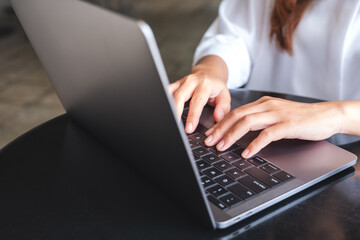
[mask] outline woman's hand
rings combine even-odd
[[[224,151],[232,145],[249,131],[253,131],[262,130],[258,137],[251,142],[241,155],[245,158],[248,158],[259,152],[263,148],[270,143],[284,138],[289,139],[320,140],[325,139],[339,132],[345,133],[342,127],[344,112],[342,102],[301,103],[287,100],[270,97],[263,97],[258,100],[240,107],[234,110],[230,113],[220,122],[206,132],[207,138],[204,143],[209,146],[217,145],[218,151]]]
[[[207,56],[200,60],[198,64],[193,68],[191,74],[174,83],[169,86],[169,91],[173,96],[175,101],[177,114],[180,121],[180,119],[184,108],[184,104],[191,98],[187,120],[185,127],[185,131],[189,134],[195,130],[199,122],[200,117],[204,107],[207,104],[215,107],[214,114],[214,118],[217,122],[223,119],[225,115],[229,112],[231,107],[230,105],[231,99],[229,91],[226,85],[227,78],[227,69],[226,65],[222,59],[216,56]]]

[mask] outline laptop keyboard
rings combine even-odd
[[[277,187],[295,177],[289,174],[258,156],[247,159],[242,158],[241,155],[244,149],[235,144],[225,151],[221,152],[217,151],[215,147],[208,147],[203,143],[206,138],[205,133],[208,129],[200,124],[193,134],[188,135],[189,142],[192,150],[201,179],[202,184],[206,192],[208,200],[221,209],[226,210],[237,205],[270,189]]]

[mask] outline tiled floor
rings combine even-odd
[[[9,9],[5,9],[8,5],[7,1],[0,0],[0,29],[10,27],[14,33],[0,37],[0,148],[18,136],[32,128],[64,112],[62,107],[41,65],[37,59],[16,18]],[[188,73],[190,69],[194,50],[203,33],[215,17],[220,0],[185,0],[181,1],[175,0],[111,0],[90,1],[108,7],[135,17],[145,19],[153,28],[170,80],[173,81],[180,78]]]

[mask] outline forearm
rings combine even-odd
[[[217,79],[222,81],[226,83],[228,79],[228,71],[226,63],[219,57],[214,55],[208,55],[210,56],[206,56],[199,60],[197,64],[192,68],[191,73],[194,74],[202,74],[210,76],[213,79]]]
[[[339,133],[340,132],[341,133],[360,136],[360,100],[353,100],[351,101],[344,101],[338,102],[341,109],[342,117],[340,129]]]

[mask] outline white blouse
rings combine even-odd
[[[229,74],[228,87],[233,88],[243,86],[247,89],[278,92],[329,100],[339,100],[360,99],[360,0],[315,0],[306,11],[294,34],[293,41],[294,56],[278,50],[275,40],[270,41],[270,18],[275,0],[223,0],[219,8],[219,15],[205,34],[195,53],[194,63],[207,55],[216,55],[222,58],[227,65]]]

